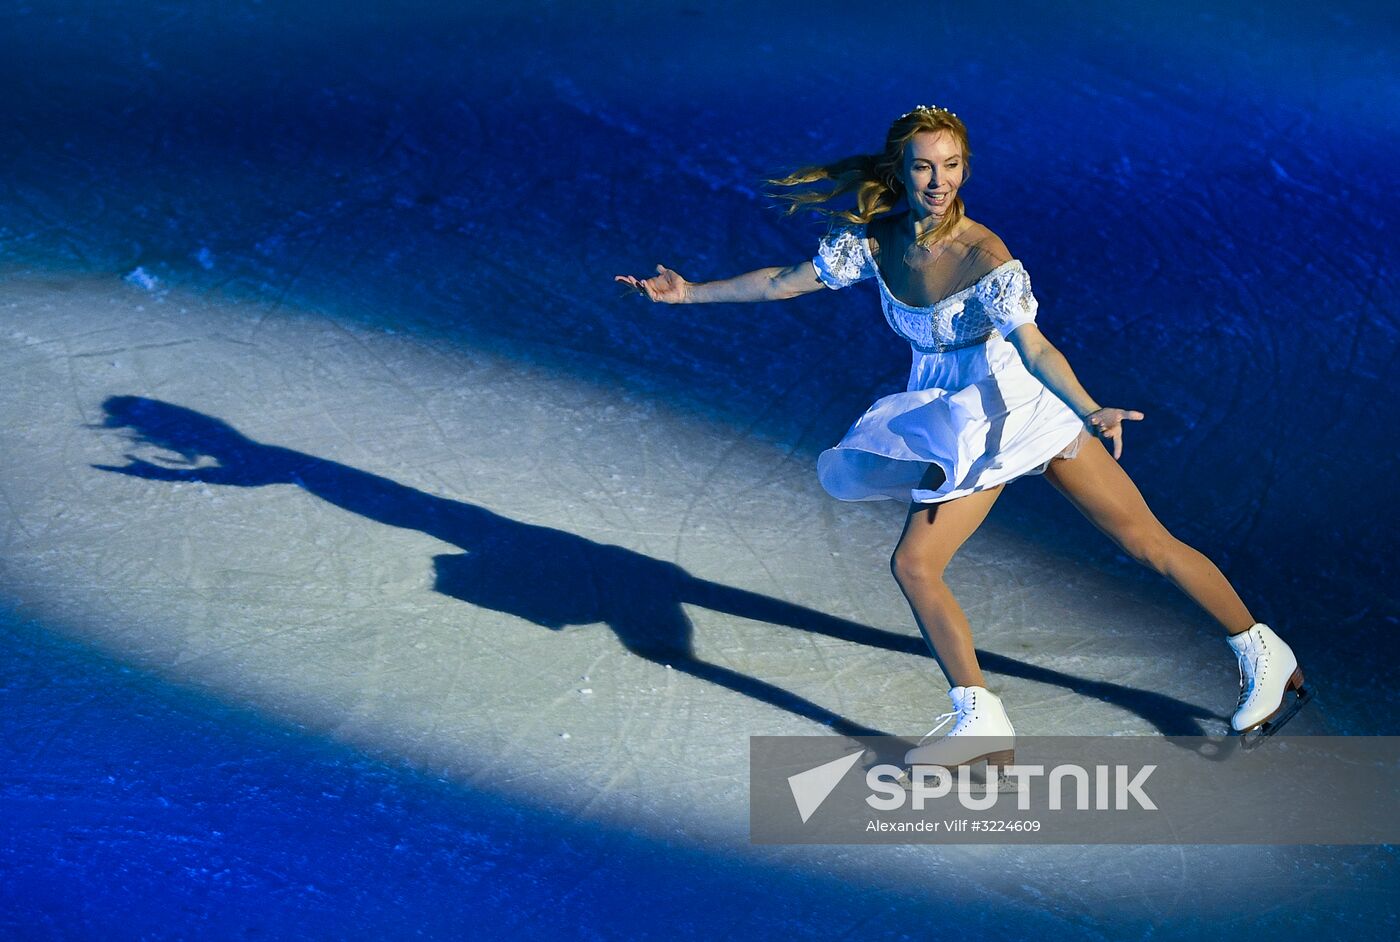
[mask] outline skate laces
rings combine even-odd
[[[960,716],[960,711],[947,712],[936,717],[937,723],[932,729],[919,740],[920,746],[940,729],[951,719]]]
[[[1237,708],[1243,705],[1248,698],[1250,691],[1250,687],[1246,684],[1244,668],[1243,669],[1244,659],[1240,658],[1237,665],[1239,670],[1240,693],[1237,702]]]
[[[1258,656],[1253,660],[1247,683],[1245,665],[1249,658],[1248,651],[1239,651],[1237,655],[1237,665],[1239,672],[1240,693],[1237,702],[1237,708],[1243,705],[1249,697],[1253,689],[1253,676],[1258,670]],[[1260,650],[1259,654],[1261,657],[1264,652]]]

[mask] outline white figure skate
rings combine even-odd
[[[1303,674],[1291,649],[1264,623],[1255,623],[1247,631],[1228,637],[1227,641],[1236,654],[1240,673],[1240,696],[1231,723],[1233,729],[1241,735],[1243,750],[1253,749],[1289,721],[1311,698],[1311,692],[1304,687]],[[1294,691],[1295,695],[1291,703],[1285,704],[1288,690]]]
[[[1014,729],[999,698],[983,686],[957,686],[948,691],[955,710],[939,716],[937,725],[922,738],[917,746],[906,753],[905,762],[910,768],[902,780],[908,785],[917,767],[934,767],[950,771],[961,765],[971,766],[982,761],[1002,769],[1014,762]],[[955,720],[953,727],[941,738],[925,744],[927,740],[951,720]]]

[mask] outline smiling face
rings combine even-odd
[[[965,156],[956,136],[946,129],[934,132],[923,131],[914,135],[905,148],[903,168],[903,182],[910,207],[918,218],[932,217],[940,218],[946,213],[965,178]]]

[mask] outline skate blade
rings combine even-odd
[[[1242,751],[1248,752],[1259,747],[1267,739],[1274,735],[1302,709],[1312,698],[1312,691],[1305,687],[1294,688],[1295,695],[1291,703],[1282,707],[1258,726],[1240,733]]]

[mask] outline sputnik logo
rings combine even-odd
[[[806,771],[789,776],[787,780],[802,821],[804,825],[829,796],[841,779],[864,753],[863,749],[843,757],[830,761]]]

